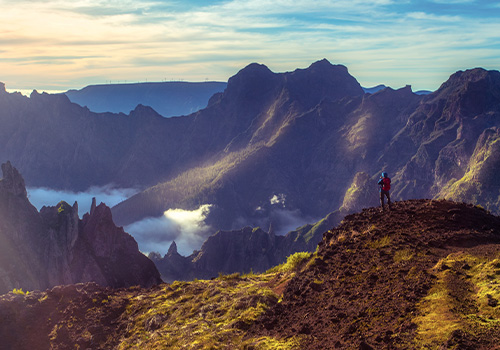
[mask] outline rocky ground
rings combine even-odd
[[[251,330],[251,334],[264,334],[276,337],[290,337],[300,335],[306,349],[414,349],[418,348],[447,349],[498,349],[500,342],[500,311],[497,302],[500,292],[500,218],[490,215],[480,207],[443,201],[414,200],[396,203],[391,211],[382,212],[379,208],[371,208],[345,218],[340,226],[326,233],[311,266],[293,279],[284,292],[281,303],[274,306]]]
[[[341,225],[325,233],[317,251],[311,258],[293,263],[294,276],[285,265],[263,275],[225,276],[209,281],[177,282],[149,288],[110,289],[88,284],[59,287],[44,292],[12,293],[0,296],[0,348],[11,349],[160,349],[484,349],[500,349],[500,219],[475,206],[444,201],[414,200],[395,203],[392,211],[383,212],[378,208],[371,208],[345,218]]]

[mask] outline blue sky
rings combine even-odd
[[[199,81],[212,80],[225,81],[251,62],[263,63],[276,73],[309,66],[313,62],[326,57],[332,63],[346,65],[351,73],[363,86],[368,87],[382,83],[397,88],[410,83],[415,90],[438,88],[454,71],[477,67],[499,70],[500,66],[500,1],[446,0],[419,1],[365,0],[314,1],[298,0],[228,0],[224,1],[96,0],[0,0],[0,81],[4,82],[9,90],[37,90],[60,91],[92,84],[174,80]]]

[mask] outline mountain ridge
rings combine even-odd
[[[187,115],[206,107],[211,96],[224,90],[227,84],[223,82],[153,82],[149,83],[108,84],[104,85],[90,85],[78,90],[69,90],[64,93],[71,101],[85,107],[87,107],[92,111],[98,113],[110,112],[115,113],[124,113],[128,114],[139,104],[151,106],[158,113],[164,117]]]

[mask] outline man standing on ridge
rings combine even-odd
[[[391,202],[390,197],[390,187],[391,181],[386,172],[383,172],[379,181],[378,180],[378,184],[380,187],[380,197],[382,209],[385,210],[384,201],[384,196],[387,197],[388,202],[389,210],[392,210]]]

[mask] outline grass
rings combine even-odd
[[[493,259],[484,258],[462,253],[458,253],[450,255],[438,263],[433,270],[436,274],[437,280],[427,296],[418,305],[419,315],[413,321],[418,325],[417,336],[414,345],[415,349],[439,349],[442,344],[449,339],[453,331],[459,330],[472,335],[494,333],[498,334],[500,330],[500,257]],[[453,289],[457,289],[457,285],[466,291],[466,296],[462,298],[453,297]],[[493,306],[490,300],[497,300],[499,305]],[[456,278],[461,279],[458,284]],[[451,285],[453,280],[455,286]]]
[[[395,263],[401,262],[404,261],[408,261],[412,259],[414,255],[412,251],[409,249],[402,249],[404,250],[399,250],[395,252],[393,259]]]
[[[247,329],[271,306],[278,302],[279,296],[272,290],[270,281],[276,278],[278,273],[269,273],[261,275],[252,275],[240,276],[239,274],[223,275],[214,280],[186,282],[176,282],[148,295],[140,295],[132,298],[125,314],[131,321],[127,334],[120,342],[118,349],[268,349],[300,349],[300,339],[296,337],[282,340],[267,337],[255,339],[245,337]],[[304,259],[302,254],[297,254],[279,269],[281,273],[297,267]]]
[[[20,295],[26,295],[30,293],[28,292],[24,292],[22,288],[16,289],[18,288],[14,288],[12,291],[13,294]]]
[[[379,249],[390,245],[392,241],[391,237],[387,235],[377,240],[369,242],[368,245],[370,248],[375,249]]]
[[[312,253],[306,252],[298,252],[288,257],[286,262],[280,265],[274,267],[270,269],[267,273],[288,273],[295,272],[305,263],[311,259]]]

